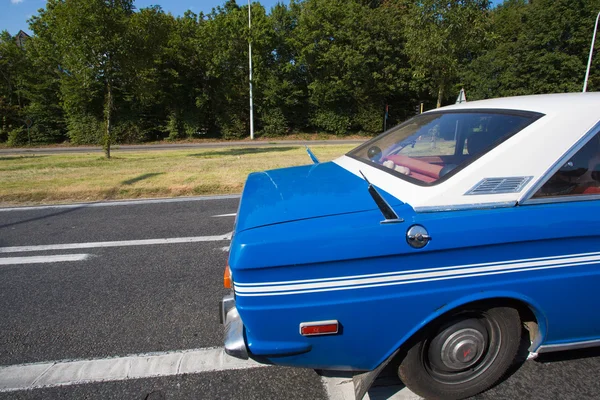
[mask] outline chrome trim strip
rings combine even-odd
[[[594,347],[600,346],[600,339],[594,339],[596,340],[591,340],[571,343],[559,344],[543,345],[538,348],[536,352],[537,354],[559,351],[579,349]]]
[[[240,316],[236,308],[234,307],[229,310],[226,316],[225,324],[224,347],[225,353],[231,356],[244,360],[248,359],[248,349],[247,349],[244,337],[244,327]]]
[[[235,302],[233,293],[228,295],[224,296],[220,303],[220,323],[223,324],[225,323],[227,314],[231,309],[235,307]]]
[[[569,202],[578,201],[585,201],[600,200],[600,194],[589,194],[587,195],[567,195],[559,197],[538,198],[534,199],[527,200],[526,202],[520,205],[526,206],[540,204],[552,204]]]
[[[517,205],[517,201],[507,201],[505,202],[479,203],[471,204],[456,205],[434,206],[416,207],[414,208],[415,212],[420,213],[442,212],[447,211],[462,211],[482,209],[509,208]]]
[[[600,132],[600,120],[566,152],[559,160],[554,163],[530,189],[523,195],[519,201],[520,205],[534,204],[529,202],[533,200],[532,197],[561,167],[568,162],[570,158],[582,148],[592,137]],[[535,199],[543,201],[536,201],[536,204],[547,203],[553,203],[555,198],[547,198],[542,199]],[[582,200],[580,196],[565,196],[571,201],[575,201]]]

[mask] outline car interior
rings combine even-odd
[[[586,144],[546,182],[533,197],[552,197],[564,195],[587,195],[600,194],[600,134],[595,136]]]
[[[383,165],[391,167],[397,170],[405,171],[406,175],[427,183],[434,182],[443,177],[453,170],[459,165],[469,159],[473,159],[481,155],[504,137],[508,136],[510,131],[505,124],[500,124],[492,117],[475,126],[468,123],[473,121],[452,121],[451,127],[441,121],[437,128],[440,135],[436,137],[420,135],[408,146],[402,146],[398,149],[393,150],[383,157]],[[424,147],[429,146],[424,155],[412,155],[411,150],[425,138]],[[440,154],[447,150],[448,145],[452,146],[448,154]],[[385,163],[389,161],[394,165]]]

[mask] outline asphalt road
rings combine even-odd
[[[222,286],[222,272],[226,262],[228,241],[224,236],[231,231],[238,198],[225,198],[216,200],[117,203],[105,205],[0,210],[0,367],[0,372],[10,366],[20,372],[29,363],[51,363],[67,360],[92,360],[92,364],[125,356],[140,357],[156,354],[163,360],[182,350],[217,351],[222,344],[222,327],[218,320],[217,303],[226,291]],[[321,377],[314,371],[243,364],[230,369],[217,367],[196,373],[179,373],[158,377],[115,380],[107,374],[90,383],[3,392],[0,378],[0,399],[222,399],[351,399],[352,386],[344,376]],[[480,400],[505,399],[600,399],[600,349],[559,353],[524,363],[499,385],[476,398]],[[416,399],[388,370],[369,394],[372,399]],[[177,243],[152,239],[194,238],[193,242]]]
[[[359,144],[364,142],[364,140],[321,140],[313,141],[291,140],[286,140],[282,141],[242,141],[220,142],[194,143],[164,144],[134,145],[115,145],[111,147],[111,152],[136,151],[173,150],[188,149],[214,148],[231,147],[267,147],[297,145],[299,146],[332,145]],[[20,148],[0,148],[0,154],[46,154],[79,153],[103,152],[102,146],[78,146],[76,147],[42,147]]]

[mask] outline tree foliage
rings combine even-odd
[[[33,34],[22,47],[7,31],[0,34],[0,141],[14,144],[62,142],[103,144],[108,156],[113,143],[206,137],[227,138],[246,138],[249,128],[248,42],[252,43],[254,115],[258,135],[279,136],[302,131],[322,131],[340,135],[356,132],[375,134],[383,129],[384,109],[390,108],[388,127],[412,115],[416,104],[424,101],[428,108],[454,101],[461,86],[466,88],[469,99],[581,90],[594,20],[600,0],[508,0],[494,9],[488,0],[292,0],[267,10],[257,2],[252,3],[252,28],[248,29],[248,5],[229,0],[207,14],[188,12],[176,17],[155,6],[137,10],[132,0],[50,0],[28,23]],[[600,90],[600,59],[595,58],[588,90]],[[24,119],[34,120],[27,137]]]
[[[485,46],[490,34],[488,20],[490,4],[489,0],[424,0],[410,3],[408,11],[405,15],[407,44],[406,49],[412,63],[416,77],[424,79],[430,91],[437,92],[437,107],[440,106],[446,92],[452,84],[456,82],[461,66],[470,61]]]

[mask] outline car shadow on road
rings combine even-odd
[[[587,348],[575,350],[563,351],[548,353],[544,354],[540,354],[536,361],[542,363],[548,363],[566,361],[589,358],[600,357],[600,347],[595,347],[591,348]]]
[[[298,146],[294,147],[286,147],[283,146],[279,147],[252,148],[235,148],[224,150],[204,152],[203,153],[189,154],[188,157],[210,158],[214,157],[223,156],[238,156],[242,155],[263,153],[278,152],[285,152],[298,149]]]

